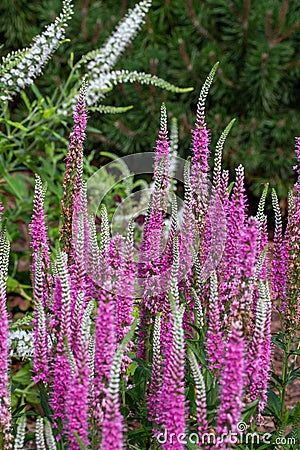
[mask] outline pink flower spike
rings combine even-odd
[[[120,372],[122,360],[127,346],[131,341],[133,337],[137,322],[135,319],[130,329],[117,350],[112,362],[109,377],[109,384],[106,393],[105,412],[102,429],[102,437],[101,450],[124,450],[123,433],[122,434],[123,427],[123,417],[120,411],[120,401],[119,397],[120,381]]]
[[[93,415],[99,427],[101,425],[103,418],[103,401],[105,397],[105,390],[107,387],[109,380],[111,366],[117,346],[116,339],[116,321],[115,300],[112,293],[109,290],[105,291],[104,289],[100,291],[99,298],[99,306],[96,324],[95,363],[94,382]]]
[[[182,307],[178,310],[174,303],[172,306],[173,312],[172,344],[166,357],[165,368],[163,378],[162,392],[159,399],[160,405],[161,417],[157,418],[158,423],[166,430],[167,440],[161,447],[165,450],[183,450],[184,446],[180,440],[176,439],[176,436],[183,435],[186,431],[185,419],[186,413],[186,409],[184,389],[185,346],[184,337],[184,331],[182,326],[184,311]],[[174,441],[169,437],[175,436]]]
[[[217,427],[216,432],[217,436],[222,436],[223,433],[228,435],[228,432],[234,433],[238,432],[237,426],[240,418],[243,405],[242,398],[243,393],[244,367],[244,341],[241,330],[241,325],[237,322],[233,324],[231,333],[229,337],[227,352],[226,352],[224,368],[222,372],[221,381],[221,403],[219,407],[217,421]],[[217,448],[226,448],[226,437],[224,441],[215,447]]]
[[[201,90],[197,106],[197,114],[195,127],[192,133],[193,138],[192,145],[191,174],[191,183],[196,209],[197,217],[202,211],[201,205],[206,204],[208,193],[208,174],[210,169],[208,162],[210,154],[209,147],[209,131],[205,119],[205,103],[219,63],[216,63],[211,70],[204,83]]]
[[[86,447],[89,447],[88,432],[88,403],[89,381],[88,358],[88,341],[81,343],[79,352],[76,359],[76,363],[72,373],[68,389],[68,393],[66,405],[66,414],[68,422],[68,431],[70,443],[69,450],[80,450],[80,447],[74,433],[76,433]]]

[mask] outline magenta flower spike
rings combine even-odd
[[[66,416],[66,407],[67,393],[71,375],[71,369],[66,350],[66,340],[69,344],[71,341],[71,310],[70,305],[71,301],[70,286],[70,278],[67,266],[66,255],[59,252],[57,256],[57,269],[58,279],[56,283],[55,292],[56,297],[55,302],[55,306],[59,307],[61,304],[61,312],[58,314],[61,319],[58,333],[53,375],[52,398],[51,404],[54,414],[53,413],[54,425],[59,428],[59,432],[67,430],[61,430],[61,426]],[[54,308],[54,315],[56,312]]]
[[[242,229],[245,222],[246,216],[246,212],[247,202],[244,184],[244,168],[240,165],[236,170],[236,181],[233,188],[233,192],[230,201],[229,207],[228,230],[228,238],[226,248],[226,258],[228,261],[228,266],[234,261],[236,250],[236,245],[239,238],[241,229]]]
[[[253,306],[253,285],[257,260],[258,259],[257,255],[258,245],[257,241],[258,237],[258,221],[252,217],[249,217],[244,225],[241,229],[236,251],[233,275],[230,284],[229,298],[231,299],[230,310],[230,320],[236,320],[241,316],[245,319],[247,326],[250,326],[250,316],[249,312],[254,309]]]
[[[184,310],[183,306],[177,309],[174,300],[172,305],[173,313],[173,319],[172,342],[169,352],[165,359],[165,367],[163,376],[162,391],[159,399],[160,405],[161,417],[157,417],[157,422],[162,426],[166,433],[167,438],[166,442],[161,445],[164,450],[183,450],[184,446],[181,440],[176,438],[179,435],[184,435],[186,428],[185,422],[186,408],[184,390],[185,345],[184,338],[184,333],[182,325]],[[172,440],[171,436],[175,437]]]
[[[281,213],[276,192],[273,188],[272,191],[272,204],[275,215],[275,225],[273,242],[274,242],[273,250],[272,267],[272,278],[271,282],[272,290],[272,297],[279,303],[279,307],[280,311],[284,310],[286,306],[286,297],[287,277],[288,257],[288,253],[285,242],[283,238],[282,221]]]
[[[9,328],[8,325],[8,314],[6,304],[6,283],[8,263],[9,253],[9,244],[6,238],[5,231],[1,230],[2,235],[0,253],[0,438],[4,450],[12,449],[12,440],[13,438],[11,432],[12,421],[11,412],[10,387],[9,380],[9,367],[8,360],[9,356],[8,339]],[[0,203],[0,207],[1,209],[0,214],[2,214],[3,210],[1,202]]]
[[[88,351],[88,342],[81,342],[80,349],[76,358],[76,363],[71,376],[68,390],[66,406],[66,410],[68,422],[68,432],[70,444],[69,449],[72,450],[80,450],[80,447],[74,433],[76,433],[84,445],[88,447],[89,443],[88,434],[88,404],[89,382]]]
[[[196,208],[196,215],[203,215],[204,211],[203,207],[206,205],[208,193],[208,178],[210,169],[208,162],[210,156],[209,145],[209,131],[205,119],[205,104],[208,93],[219,64],[217,62],[211,70],[204,83],[201,90],[197,106],[197,113],[195,127],[192,133],[193,138],[192,143],[192,151],[193,155],[191,161],[191,183],[195,206]]]
[[[236,180],[231,197],[229,202],[228,209],[227,235],[226,242],[222,259],[218,272],[222,281],[220,284],[220,295],[224,302],[238,294],[239,290],[239,284],[241,277],[240,270],[241,257],[240,253],[244,244],[240,241],[247,239],[247,236],[242,237],[241,234],[243,231],[246,218],[246,197],[244,185],[244,168],[240,165],[236,170]]]
[[[124,450],[123,433],[123,417],[120,412],[119,395],[115,390],[113,392],[109,392],[106,399],[106,408],[105,417],[103,422],[103,426],[102,441],[101,450]]]
[[[125,243],[123,236],[119,235],[114,236],[111,240],[107,260],[108,265],[109,263],[111,274],[111,282],[113,287],[113,291],[115,304],[116,326],[115,330],[116,334],[116,342],[120,343],[129,330],[133,319],[132,313],[133,307],[133,296],[135,269],[135,266],[133,258],[133,222],[130,222],[127,237]],[[126,369],[130,360],[125,353],[122,363],[122,373],[125,373]]]
[[[295,330],[299,329],[300,323],[300,305],[299,301],[300,295],[299,283],[300,271],[300,260],[299,256],[300,252],[300,180],[299,172],[300,160],[300,152],[299,147],[300,139],[297,137],[296,144],[297,164],[294,168],[298,176],[293,192],[290,192],[289,199],[288,222],[283,241],[283,252],[286,256],[286,303],[284,311],[284,328],[289,336],[295,336]]]
[[[208,318],[209,322],[207,334],[207,341],[206,345],[207,353],[207,357],[210,369],[215,371],[220,369],[222,367],[224,359],[224,349],[222,328],[221,321],[221,313],[219,304],[218,293],[218,282],[217,277],[215,272],[212,272],[210,278],[210,292],[209,305]]]
[[[73,220],[73,215],[76,203],[81,201],[82,180],[83,162],[83,144],[85,137],[85,131],[87,123],[87,112],[85,104],[86,87],[84,83],[81,89],[77,104],[73,115],[74,123],[73,129],[70,135],[70,140],[69,151],[66,160],[66,169],[63,184],[64,195],[63,193],[62,208],[63,224],[60,232],[64,246],[63,250],[69,254],[70,252],[71,239],[73,228],[72,224]]]
[[[117,345],[116,338],[116,310],[115,299],[113,295],[109,290],[111,286],[108,286],[106,292],[104,286],[99,294],[99,306],[96,324],[95,360],[94,374],[93,411],[94,418],[99,426],[101,425],[103,418],[103,401],[105,397],[105,390],[108,384],[111,366]]]
[[[225,362],[221,377],[221,402],[218,410],[216,434],[220,437],[224,434],[228,434],[228,432],[234,433],[238,432],[237,426],[240,419],[243,403],[242,399],[244,384],[243,386],[244,374],[244,341],[239,323],[233,323],[228,343],[227,350],[224,360]],[[226,449],[226,436],[224,442],[219,444],[216,448]]]
[[[142,243],[140,251],[139,272],[139,279],[151,278],[151,274],[158,275],[162,272],[161,261],[162,263],[162,237],[164,226],[164,217],[166,212],[167,202],[168,173],[169,169],[169,145],[167,137],[167,117],[165,105],[162,104],[159,136],[155,147],[154,182],[154,187],[145,223]]]
[[[70,364],[67,357],[65,346],[62,335],[61,334],[57,343],[56,353],[53,377],[52,396],[51,404],[53,411],[53,415],[54,427],[58,428],[61,434],[61,425],[65,421],[66,415],[66,405],[68,388],[70,383],[71,373]],[[59,435],[59,439],[62,437]]]
[[[164,254],[164,229],[165,225],[164,221],[166,213],[168,200],[169,158],[169,143],[167,137],[167,118],[165,106],[162,105],[159,137],[155,149],[156,154],[154,172],[154,186],[145,221],[142,241],[140,249],[138,267],[138,277],[142,292],[142,301],[140,317],[140,336],[137,356],[141,358],[145,357],[145,329],[147,325],[153,321],[155,315],[162,310],[166,295],[168,283],[168,259]]]
[[[140,251],[139,274],[139,278],[150,278],[150,272],[156,275],[162,271],[160,265],[162,258],[162,236],[164,225],[164,221],[167,205],[167,193],[169,174],[169,143],[167,135],[167,115],[164,103],[161,108],[160,130],[155,149],[154,180],[154,186],[151,200],[149,206],[145,223],[142,243]]]
[[[131,221],[128,227],[127,236],[124,243],[124,251],[123,248],[123,241],[120,242],[119,253],[121,250],[124,255],[121,259],[121,263],[117,271],[116,290],[116,330],[117,340],[119,344],[128,332],[133,321],[133,309],[134,287],[136,272],[136,264],[134,260],[134,222]],[[131,359],[128,355],[128,352],[132,350],[132,345],[129,343],[123,358],[121,370],[122,374],[125,374],[127,368],[130,363]]]
[[[120,401],[119,397],[120,381],[120,372],[122,360],[127,346],[131,341],[133,337],[136,324],[136,319],[132,324],[129,331],[122,341],[120,345],[117,349],[111,364],[108,387],[106,391],[105,408],[105,413],[102,428],[102,435],[101,450],[124,450],[123,429],[123,417],[120,411]]]

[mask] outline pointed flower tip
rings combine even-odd
[[[84,101],[87,93],[88,83],[86,76],[84,76],[82,82],[79,94],[80,98],[84,99]]]
[[[160,125],[160,131],[166,133],[167,131],[167,111],[165,103],[163,102],[161,106],[161,110]]]
[[[207,78],[208,81],[209,79],[210,84],[211,84],[213,80],[218,68],[220,64],[220,63],[218,60],[213,66]]]

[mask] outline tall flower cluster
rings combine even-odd
[[[68,432],[70,443],[70,450],[78,450],[78,442],[75,433],[79,436],[84,445],[89,446],[88,431],[88,402],[89,386],[88,345],[88,341],[83,341],[80,346],[80,352],[76,357],[76,364],[72,371],[71,375],[66,404],[68,423]]]

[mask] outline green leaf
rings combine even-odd
[[[227,189],[228,194],[230,195],[231,192],[235,184],[235,183],[233,180],[229,185]]]
[[[25,384],[25,386],[31,383],[32,379],[31,373],[31,369],[30,364],[27,364],[17,372],[12,378],[13,385],[14,384],[20,383],[24,386]]]
[[[274,415],[277,420],[279,420],[281,415],[281,403],[279,398],[275,393],[275,392],[269,389],[268,392],[268,405],[266,409],[267,411],[268,409],[271,413],[271,415]]]
[[[87,448],[79,436],[77,432],[73,431],[73,433],[76,439],[81,450],[88,450]]]
[[[8,173],[5,168],[3,168],[2,175],[4,178],[7,184],[7,186],[5,186],[6,190],[12,194],[17,198],[20,200],[24,200],[24,197],[28,198],[28,189],[23,176],[17,173],[14,173],[13,176]]]
[[[39,90],[35,84],[33,84],[32,83],[31,88],[37,99],[39,99],[39,100],[43,98],[42,95]]]
[[[31,112],[32,110],[32,106],[29,99],[24,91],[21,91],[20,95],[24,102],[26,106],[28,111]]]
[[[21,124],[22,123],[11,121],[13,120],[1,118],[0,121],[1,122],[5,124],[9,125],[13,127],[21,130],[24,131],[28,132],[30,130]]]
[[[288,384],[292,383],[295,379],[300,377],[300,367],[292,371],[289,375],[288,381],[287,384]]]
[[[275,343],[275,345],[283,350],[285,350],[285,346],[281,339],[280,338],[276,336],[272,336],[271,340],[274,345]]]
[[[258,402],[258,400],[256,400],[247,405],[242,415],[241,420],[246,423],[248,423],[251,417],[254,417],[257,408]]]
[[[26,285],[22,284],[17,280],[13,278],[10,276],[8,276],[7,279],[7,292],[11,292],[18,293],[24,298],[27,300],[31,301],[33,299],[23,290],[26,289],[31,289],[33,288],[29,285]]]
[[[31,390],[27,392],[26,393],[25,395],[26,403],[33,405],[36,405],[40,403],[40,398],[37,392],[38,391]]]
[[[49,402],[47,390],[42,382],[39,382],[38,385],[39,392],[41,405],[45,414],[47,418],[51,421],[52,417],[52,413],[50,408],[49,406]]]

